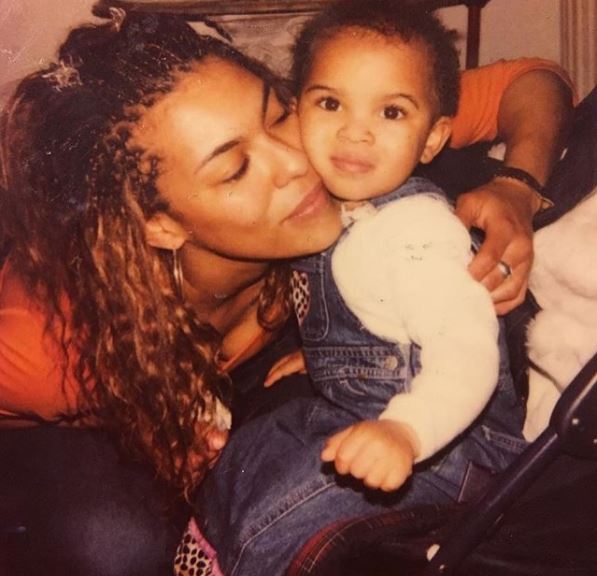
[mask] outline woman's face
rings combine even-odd
[[[288,115],[274,93],[261,79],[235,64],[216,57],[207,57],[190,72],[182,74],[173,91],[161,99],[142,116],[133,139],[149,153],[160,158],[157,188],[170,206],[169,215],[179,224],[187,242],[194,248],[235,260],[265,260],[298,256],[320,251],[330,245],[339,235],[341,227],[337,210],[303,153],[295,113]]]

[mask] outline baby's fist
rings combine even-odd
[[[321,455],[322,460],[328,462],[333,461],[337,472],[342,475],[349,474],[363,481],[366,486],[385,491],[397,490],[410,476],[415,459],[417,442],[416,437],[408,426],[391,420],[369,420],[357,423],[339,432],[328,439]]]

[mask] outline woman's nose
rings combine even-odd
[[[310,170],[310,164],[303,149],[301,141],[297,114],[292,112],[282,124],[269,134],[274,147],[272,161],[275,161],[274,183],[277,188],[281,188],[285,186],[295,178],[305,175]]]
[[[305,154],[302,149],[286,144],[281,143],[278,153],[276,171],[274,175],[274,185],[278,188],[283,188],[296,178],[303,176],[309,171],[309,163]]]
[[[300,137],[292,140],[286,139],[276,141],[273,161],[275,161],[274,174],[273,173],[274,185],[278,188],[283,188],[293,180],[308,173],[310,166],[306,155],[302,148]]]

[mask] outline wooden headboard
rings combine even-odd
[[[98,0],[93,8],[94,14],[103,17],[109,17],[109,7],[123,8],[130,11],[157,12],[183,15],[188,21],[198,20],[207,15],[216,16],[259,15],[265,16],[277,14],[298,15],[320,10],[334,0],[230,0],[226,1],[214,0]],[[479,54],[481,10],[491,0],[414,0],[431,9],[435,9],[461,5],[468,6],[468,16],[466,40],[466,68],[478,66]]]

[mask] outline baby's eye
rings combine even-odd
[[[382,114],[383,118],[390,120],[393,120],[401,118],[405,115],[403,110],[397,106],[392,105],[384,108]]]
[[[317,105],[323,109],[327,111],[337,111],[340,107],[340,103],[337,99],[328,96],[321,99],[317,101]]]

